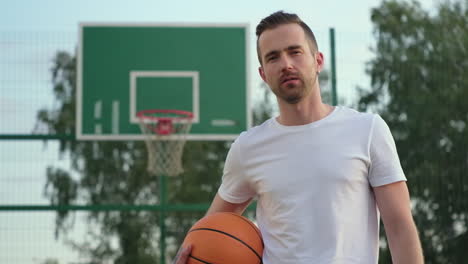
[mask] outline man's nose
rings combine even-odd
[[[285,55],[281,56],[281,60],[280,63],[281,67],[281,71],[287,71],[292,69],[293,67],[292,60],[287,56],[283,56]]]

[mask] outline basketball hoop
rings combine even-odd
[[[182,161],[183,150],[186,140],[186,136],[191,128],[193,116],[191,112],[176,110],[156,110],[144,110],[137,113],[140,124],[141,131],[145,136],[145,141],[148,153],[148,165],[147,170],[151,173],[160,176],[176,176],[183,172]]]

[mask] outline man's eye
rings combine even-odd
[[[277,59],[277,56],[271,56],[267,58],[267,61],[272,61]]]

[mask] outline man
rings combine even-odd
[[[262,20],[257,27],[257,51],[260,64],[259,74],[276,96],[280,114],[259,126],[241,134],[231,147],[226,162],[222,183],[207,213],[227,211],[242,214],[252,199],[257,198],[257,221],[263,237],[265,246],[263,260],[264,264],[318,264],[343,263],[374,264],[378,262],[379,220],[379,210],[384,224],[394,264],[415,264],[424,263],[417,231],[411,214],[409,194],[392,135],[386,123],[377,115],[360,113],[345,107],[334,107],[323,103],[321,99],[318,76],[324,65],[324,58],[309,27],[295,15],[282,12],[277,12]],[[176,263],[185,263],[190,251],[189,247],[180,251]]]

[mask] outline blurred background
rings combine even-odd
[[[468,0],[438,1],[287,1],[152,1],[102,1],[17,0],[0,2],[0,263],[38,263],[42,264],[91,263],[170,263],[190,226],[203,215],[219,186],[225,157],[232,141],[187,141],[182,159],[185,172],[164,182],[166,197],[161,196],[162,177],[156,177],[146,172],[147,161],[145,144],[141,141],[80,141],[75,138],[76,84],[76,66],[79,23],[88,22],[113,23],[228,23],[247,24],[249,55],[246,59],[249,70],[247,82],[250,88],[253,126],[278,113],[273,97],[257,73],[258,64],[255,52],[255,27],[262,18],[278,10],[297,13],[314,31],[326,61],[326,68],[320,79],[324,100],[381,115],[389,125],[395,138],[401,162],[407,176],[412,199],[413,214],[419,230],[427,263],[467,263],[468,233],[468,103]],[[382,232],[380,263],[392,263],[383,231]],[[255,221],[254,204],[245,215]],[[161,237],[166,245],[161,253]],[[332,53],[335,57],[335,68],[331,63]]]

